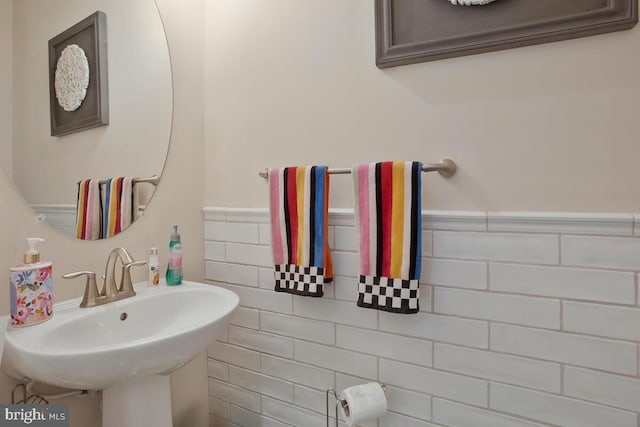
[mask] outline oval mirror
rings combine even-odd
[[[87,240],[109,237],[123,230],[142,215],[153,194],[167,156],[172,122],[173,96],[171,69],[167,41],[159,12],[155,0],[0,0],[0,51],[4,52],[0,67],[0,162],[11,180],[41,220],[70,236]],[[102,12],[101,32],[106,36],[106,45],[97,61],[90,47],[85,48],[86,54],[75,52],[71,62],[81,59],[82,67],[89,66],[88,88],[77,103],[79,109],[55,117],[72,128],[83,119],[73,115],[102,102],[108,109],[106,120],[90,128],[82,127],[62,134],[53,132],[55,108],[60,106],[55,97],[50,97],[50,73],[55,70],[56,58],[50,59],[50,41],[57,40],[58,50],[76,43],[83,34],[94,30],[78,30],[77,24],[96,13]],[[101,70],[107,81],[97,98],[94,90],[101,80],[90,71]]]

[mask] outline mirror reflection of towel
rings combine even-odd
[[[324,166],[301,166],[276,169],[271,169],[269,174],[272,247],[274,264],[275,291],[307,296],[319,297],[323,296],[323,284],[333,280],[332,262],[328,244],[328,207],[329,185],[328,167]]]
[[[103,213],[102,217],[103,227],[103,237],[107,238],[116,235],[128,227],[134,221],[134,214],[137,209],[134,205],[134,193],[133,178],[129,177],[114,177],[106,180],[103,189]]]
[[[83,240],[96,240],[102,238],[101,228],[102,214],[99,179],[83,179],[78,184],[78,191],[76,217],[76,238]]]

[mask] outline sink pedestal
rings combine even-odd
[[[136,378],[104,389],[103,393],[102,412],[102,427],[138,427],[142,426],[165,427],[172,427],[170,380],[168,375],[152,375]]]

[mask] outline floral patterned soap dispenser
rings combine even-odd
[[[36,250],[35,245],[45,240],[40,238],[27,238],[29,248],[24,255],[24,264],[10,268],[10,325],[19,327],[33,325],[50,319],[53,313],[53,302],[52,293],[53,289],[52,262],[40,262],[40,253]]]

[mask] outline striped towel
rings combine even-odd
[[[303,166],[271,169],[269,173],[271,227],[273,258],[275,266],[274,276],[275,280],[275,291],[308,296],[321,297],[323,293],[323,284],[331,281],[333,277],[331,258],[328,245],[328,209],[329,183],[328,168],[324,166]]]
[[[76,225],[76,235],[78,239],[85,240],[96,240],[101,238],[101,204],[99,186],[99,181],[94,179],[85,179],[78,182],[78,187]]]
[[[359,244],[360,273],[358,288],[358,306],[399,313],[416,313],[419,309],[419,281],[421,265],[421,180],[422,164],[418,162],[397,162],[388,162],[353,165],[352,172],[355,196],[355,212]]]
[[[134,203],[133,184],[133,178],[129,177],[114,177],[106,180],[104,185],[103,204],[104,207],[102,220],[103,224],[103,238],[111,237],[119,233],[128,227],[133,222],[135,209]]]

